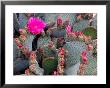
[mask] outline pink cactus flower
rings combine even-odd
[[[49,41],[48,47],[51,48],[55,45],[54,44],[52,41]]]
[[[83,51],[82,54],[82,56],[87,56],[87,51]]]
[[[61,60],[60,63],[61,66],[64,66],[65,63],[64,60]]]
[[[57,71],[54,71],[53,74],[56,75],[57,75]]]
[[[93,50],[93,46],[94,45],[90,44],[88,46],[87,44],[87,48],[89,51]]]
[[[75,34],[77,37],[79,36],[80,32],[78,31],[76,31]]]
[[[82,58],[85,63],[88,59],[87,57],[86,57],[84,57]]]
[[[81,54],[81,57],[84,62],[88,60],[87,55],[87,51],[83,51]]]
[[[66,33],[71,33],[71,26],[69,24],[66,28]]]
[[[27,27],[29,32],[33,34],[37,34],[36,35],[41,33],[46,25],[46,23],[42,20],[38,18],[32,17],[30,17],[29,21],[28,19]]]
[[[57,21],[57,25],[61,25],[62,24],[62,20],[61,16],[58,16]]]
[[[21,44],[19,44],[18,47],[19,49],[23,49],[23,45]]]
[[[30,55],[30,59],[33,60],[37,59],[35,58],[37,57],[35,52],[33,51],[31,51]]]
[[[59,74],[55,69],[55,72],[54,70],[52,74],[55,75],[59,75]]]
[[[65,55],[65,49],[63,48],[59,48],[58,52],[59,52],[60,55]]]
[[[25,72],[26,75],[30,75],[30,73],[29,69],[26,69]]]

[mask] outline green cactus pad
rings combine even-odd
[[[92,36],[92,39],[96,39],[97,37],[97,30],[92,27],[88,27],[84,29],[83,32],[86,36]]]
[[[45,58],[43,61],[44,73],[46,75],[50,75],[57,67],[58,63],[58,59],[54,58]]]

